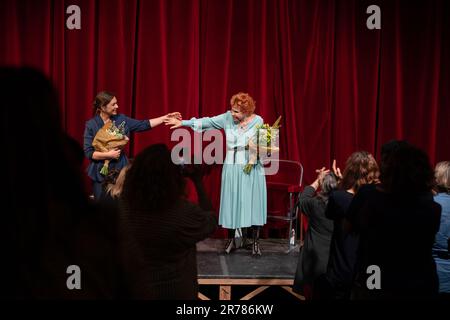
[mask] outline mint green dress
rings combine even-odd
[[[212,129],[224,129],[226,138],[227,151],[222,171],[220,211],[219,216],[219,225],[225,228],[232,229],[254,226],[262,226],[266,223],[267,215],[267,198],[266,181],[263,167],[259,162],[252,170],[249,175],[243,172],[244,167],[248,162],[249,151],[244,149],[250,139],[255,137],[256,131],[256,126],[263,124],[263,119],[257,114],[245,129],[241,129],[234,122],[230,111],[225,113],[214,117],[207,117],[198,119],[194,118],[182,121],[182,125],[189,127],[196,131],[200,132]]]

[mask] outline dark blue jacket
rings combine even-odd
[[[100,182],[104,181],[104,176],[100,174],[100,171],[103,166],[104,162],[103,160],[97,160],[91,159],[95,150],[92,143],[96,134],[104,125],[102,118],[98,115],[97,115],[86,122],[84,137],[84,151],[85,155],[90,161],[87,171],[88,175],[93,181]],[[130,118],[122,114],[111,116],[111,121],[115,122],[116,126],[119,126],[124,120],[125,124],[125,133],[128,137],[131,132],[139,132],[151,129],[149,120],[138,120]],[[110,170],[115,169],[120,170],[129,163],[126,155],[122,152],[119,159],[115,160],[111,160],[109,168]]]

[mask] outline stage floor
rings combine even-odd
[[[197,252],[198,274],[199,278],[245,278],[249,279],[256,278],[294,279],[298,258],[298,247],[289,253],[285,252],[287,248],[287,243],[285,239],[264,239],[260,240],[260,246],[262,253],[262,257],[252,257],[251,250],[241,249],[236,250],[229,254],[224,254],[225,240],[221,239],[207,239],[197,244]]]
[[[224,254],[224,248],[226,240],[220,239],[207,239],[197,244],[197,252],[198,278],[202,293],[202,285],[213,285],[220,286],[219,291],[219,300],[231,300],[231,286],[247,286],[248,288],[256,286],[256,289],[252,291],[241,299],[245,300],[250,299],[272,286],[279,286],[286,291],[293,295],[298,299],[302,300],[303,297],[293,294],[290,288],[292,285],[297,265],[298,257],[298,247],[294,248],[291,252],[287,253],[287,243],[286,239],[264,239],[260,240],[260,246],[262,253],[262,257],[252,257],[251,250],[243,249],[238,249],[229,254]],[[206,295],[200,294],[200,299],[209,299]]]

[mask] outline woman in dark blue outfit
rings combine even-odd
[[[99,173],[103,165],[104,160],[110,159],[111,160],[109,169],[119,171],[128,164],[128,160],[125,154],[118,149],[111,150],[106,152],[102,152],[96,151],[92,145],[94,138],[99,130],[109,121],[114,121],[117,126],[124,122],[125,135],[129,136],[133,132],[140,132],[148,130],[161,124],[170,118],[177,118],[181,120],[181,115],[177,112],[168,114],[157,118],[146,120],[138,120],[130,118],[122,114],[117,113],[118,106],[116,97],[110,92],[103,91],[98,93],[93,104],[93,111],[94,117],[86,122],[84,137],[84,149],[85,155],[90,161],[87,171],[89,176],[93,182],[93,193],[95,199],[100,199],[103,189],[104,176]]]
[[[329,196],[325,214],[327,218],[333,221],[334,226],[326,275],[319,279],[314,292],[315,296],[313,299],[334,299],[341,300],[349,299],[351,291],[356,261],[356,253],[358,245],[358,236],[344,233],[344,218],[346,217],[348,208],[354,196],[363,184],[373,184],[378,182],[379,171],[376,161],[372,155],[365,151],[359,151],[354,153],[346,160],[346,166],[337,190],[333,191]],[[340,169],[332,169],[337,173]]]

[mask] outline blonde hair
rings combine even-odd
[[[251,96],[247,93],[240,92],[234,95],[233,95],[230,101],[230,104],[233,108],[233,106],[237,106],[243,114],[249,115],[253,114],[255,109],[255,102]]]
[[[435,169],[435,177],[437,186],[442,189],[445,189],[447,193],[450,193],[450,161],[444,161],[437,163]]]
[[[109,184],[106,188],[106,193],[110,195],[113,198],[117,198],[121,195],[126,175],[126,173],[130,167],[130,164],[129,164],[124,167],[123,167],[118,175],[114,184]]]

